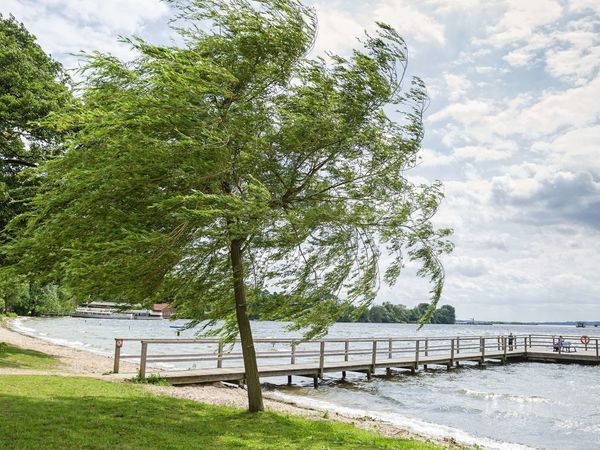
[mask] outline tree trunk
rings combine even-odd
[[[251,328],[247,312],[245,287],[244,280],[244,272],[241,247],[242,241],[238,239],[231,240],[231,248],[230,253],[233,276],[234,293],[236,308],[236,316],[240,335],[245,371],[245,375],[248,393],[249,411],[254,412],[262,411],[264,409],[255,350],[254,345]]]

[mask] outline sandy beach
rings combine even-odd
[[[7,374],[33,375],[50,374],[65,376],[86,376],[116,382],[128,382],[108,375],[113,367],[113,360],[109,357],[52,343],[25,335],[10,329],[10,320],[5,320],[0,327],[0,341],[16,346],[45,353],[59,359],[61,363],[56,369],[42,371],[0,368],[0,375]],[[264,405],[266,410],[298,415],[318,420],[334,420],[353,424],[359,427],[376,431],[387,436],[431,440],[443,446],[456,448],[454,439],[441,440],[417,434],[405,429],[367,417],[347,417],[338,413],[330,413],[320,410],[312,409],[271,398],[265,393]],[[222,383],[178,387],[154,385],[139,385],[156,394],[217,405],[223,405],[244,408],[248,405],[245,389]],[[123,372],[135,372],[137,366],[122,361],[121,366]]]

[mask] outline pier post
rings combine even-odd
[[[292,377],[293,376],[289,375],[287,377],[287,384],[290,385],[292,384]]]
[[[456,339],[456,353],[459,354],[460,352],[460,339],[459,335]]]
[[[454,364],[455,345],[454,339],[451,339],[451,344],[450,363],[451,368]]]
[[[325,341],[321,340],[320,343],[320,348],[319,367],[319,378],[323,378],[324,359],[325,355]]]
[[[148,344],[146,343],[147,342],[141,341],[141,351],[140,360],[139,377],[144,380],[146,373],[146,366],[147,352],[147,348]]]
[[[115,339],[114,363],[113,368],[113,373],[119,373],[120,360],[120,356],[121,348],[123,341],[119,339]]]
[[[428,356],[429,342],[428,338],[425,338],[425,349],[424,354],[426,358]],[[424,370],[426,370],[428,369],[428,365],[426,364],[424,364]]]
[[[223,343],[221,340],[218,345],[218,351],[217,364],[217,368],[222,368],[223,354]]]
[[[313,385],[314,389],[318,389],[318,378],[319,377],[315,376],[313,378]]]
[[[596,357],[600,359],[600,354],[599,341],[597,338],[595,341],[596,355]]]
[[[527,357],[528,351],[527,341],[527,337],[524,337],[524,353],[525,357]]]
[[[342,380],[345,380],[346,378],[346,371],[342,371]]]
[[[389,338],[388,345],[388,359],[392,359],[393,357],[393,343],[392,338]]]
[[[506,364],[507,358],[507,340],[506,336],[504,336],[502,337],[503,345],[503,359],[502,357],[503,364]]]
[[[533,348],[532,347],[532,336],[531,334],[527,337],[529,337],[529,349]]]
[[[344,361],[346,361],[346,363],[349,359],[349,341],[347,340],[345,341],[344,352]]]

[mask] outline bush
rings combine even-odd
[[[147,377],[143,378],[140,376],[139,369],[138,374],[134,377],[130,379],[133,383],[144,384],[149,384],[165,386],[170,386],[166,379],[156,374],[152,374]]]

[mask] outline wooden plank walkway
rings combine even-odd
[[[257,351],[260,378],[287,376],[290,384],[293,376],[312,377],[316,388],[325,373],[341,373],[344,378],[347,372],[364,372],[369,380],[379,369],[385,369],[388,375],[395,369],[415,371],[430,366],[444,366],[451,369],[465,362],[473,362],[483,367],[487,362],[534,361],[561,363],[600,364],[599,337],[590,338],[587,344],[579,343],[580,336],[568,336],[527,335],[523,336],[477,336],[409,338],[335,339],[304,342],[291,339],[258,339],[255,344],[270,347],[265,351]],[[121,355],[121,347],[126,340],[118,339],[115,346],[115,377],[124,378],[132,377],[134,374],[119,374],[119,360],[140,358],[140,375],[144,377],[149,374],[160,376],[173,385],[195,384],[222,381],[243,384],[245,373],[241,361],[241,353],[232,351],[225,353],[223,343],[213,339],[186,340],[182,339],[164,340],[127,340],[141,343],[140,355]],[[186,345],[216,347],[213,351],[198,353],[168,353],[149,355],[147,346]],[[213,366],[183,370],[165,370],[157,366],[149,366],[147,362],[200,362]],[[264,358],[273,358],[279,361],[271,364],[261,363]],[[223,363],[234,361],[238,364],[231,367],[223,367]],[[283,345],[291,347],[289,351],[276,348]],[[319,349],[303,348],[319,345]],[[290,361],[281,364],[282,358]]]

